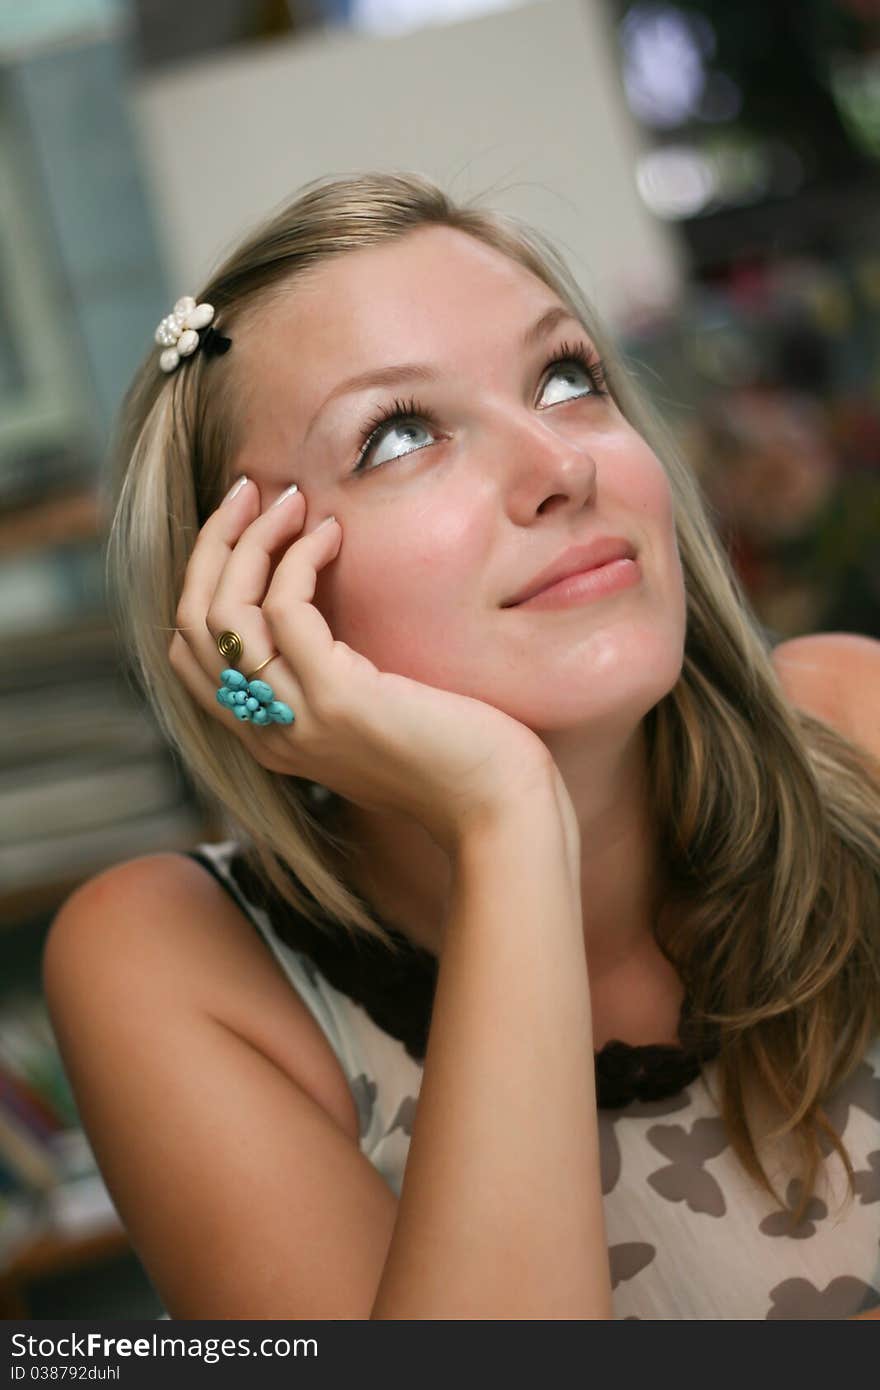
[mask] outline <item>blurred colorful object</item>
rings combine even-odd
[[[880,636],[880,260],[872,250],[823,260],[805,255],[761,263],[753,258],[736,263],[713,284],[696,285],[675,319],[642,326],[626,342],[654,397],[677,431],[699,477],[718,530],[762,623],[783,637],[819,630],[845,630]]]
[[[739,0],[734,6],[727,0],[614,0],[624,92],[635,118],[655,135],[656,148],[643,159],[639,175],[646,201],[659,215],[687,219],[734,207],[787,196],[804,186],[836,185],[869,172],[880,154],[880,6],[865,0]]]

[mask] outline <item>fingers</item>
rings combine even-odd
[[[326,622],[312,603],[317,582],[317,570],[338,552],[342,532],[337,522],[302,534],[306,505],[301,493],[284,494],[262,514],[258,487],[247,481],[234,496],[229,496],[202,526],[188,565],[177,613],[178,630],[168,653],[172,664],[200,703],[244,736],[254,731],[215,702],[221,670],[231,664],[248,674],[274,652],[282,651],[258,678],[268,680],[276,697],[296,708],[320,695],[327,682],[326,661],[335,643]],[[242,655],[235,663],[221,657],[216,638],[230,628],[242,638]],[[283,641],[274,627],[282,620]],[[271,574],[279,550],[283,557]],[[258,730],[264,740],[269,730]]]
[[[242,739],[254,739],[252,750],[255,757],[268,770],[288,774],[291,770],[289,756],[276,756],[272,749],[273,726],[257,728],[246,722],[240,721],[229,711],[220,706],[216,699],[216,690],[219,683],[207,675],[181,635],[176,632],[168,653],[173,668],[181,678],[188,691],[212,718],[218,718]]]
[[[215,638],[230,627],[242,637],[242,662],[253,668],[272,652],[272,646],[258,647],[255,633],[244,631],[230,619],[216,629],[208,625],[217,588],[241,541],[242,532],[259,517],[259,491],[253,482],[246,481],[230,493],[201,528],[187,566],[183,588],[177,610],[177,632],[169,650],[169,660],[199,703],[243,737],[252,732],[248,721],[240,721],[230,712],[224,711],[216,700],[221,671],[230,665],[239,665],[220,655]]]
[[[310,706],[316,709],[327,692],[330,659],[334,646],[334,638],[323,616],[313,603],[318,571],[337,556],[341,543],[341,527],[335,519],[328,518],[288,548],[277,565],[259,611],[274,647],[283,652],[285,660],[274,665],[282,689],[288,672],[292,671]]]
[[[218,576],[210,607],[224,613],[231,602],[252,605],[262,602],[268,586],[273,560],[272,555],[279,547],[290,545],[302,532],[306,514],[305,499],[299,490],[292,494],[283,493],[270,507],[261,512],[259,491],[252,482],[242,490],[251,494],[249,505],[243,513],[245,529],[239,530],[233,550],[226,559]],[[233,509],[239,500],[235,498],[231,505]]]
[[[219,571],[213,578],[213,589],[205,614],[206,637],[201,659],[213,663],[208,668],[219,674],[224,666],[233,665],[248,674],[278,649],[261,609],[276,556],[300,537],[307,508],[302,493],[282,494],[279,505],[273,505],[261,512],[259,491],[254,483],[243,490],[250,493],[248,504],[239,515],[240,527],[230,554],[223,556],[218,544],[215,558],[221,561]],[[242,655],[236,660],[216,665],[217,639],[227,629],[235,631],[242,639]],[[275,679],[280,663],[276,660],[261,678],[269,682]]]
[[[230,627],[242,638],[243,653],[237,665],[247,673],[274,651],[282,650],[282,659],[276,659],[265,675],[279,699],[285,700],[305,692],[306,699],[326,685],[326,659],[333,646],[333,637],[322,615],[311,603],[317,583],[317,569],[336,553],[339,539],[328,539],[327,532],[340,531],[332,525],[324,531],[320,525],[305,533],[301,530],[306,508],[301,493],[283,494],[277,503],[251,521],[223,564],[205,620],[213,663],[217,636]],[[281,613],[285,618],[285,644],[280,642],[273,622]],[[274,555],[283,554],[271,579]]]
[[[204,639],[206,618],[222,573],[245,526],[251,522],[259,512],[259,495],[254,484],[247,482],[234,497],[230,496],[211,514],[201,529],[188,562],[176,616],[177,628],[191,645]]]
[[[178,626],[207,674],[218,684],[221,670],[232,664],[247,672],[255,668],[277,649],[258,609],[266,590],[273,561],[272,552],[292,543],[300,531],[305,513],[305,501],[297,491],[279,507],[271,507],[261,514],[259,488],[249,480],[235,497],[227,498],[202,528],[188,566],[178,611]],[[236,662],[223,658],[217,648],[216,639],[226,629],[233,629],[242,639],[242,655]]]

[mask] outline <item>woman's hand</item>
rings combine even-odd
[[[322,783],[364,809],[406,812],[422,824],[442,848],[452,853],[468,828],[501,813],[512,801],[559,780],[558,769],[542,741],[524,725],[486,702],[433,687],[398,674],[382,672],[368,659],[334,637],[313,601],[318,571],[338,557],[343,531],[336,520],[303,534],[306,505],[299,491],[261,513],[258,487],[251,481],[225,500],[200,531],[186,570],[168,660],[196,700],[246,745],[260,764],[273,771]],[[237,668],[250,673],[274,651],[280,653],[259,675],[295,713],[293,724],[258,726],[239,720],[215,699],[221,671],[231,664],[218,653],[216,638],[230,628],[241,636],[244,651]]]

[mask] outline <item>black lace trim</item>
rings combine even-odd
[[[438,969],[437,958],[386,924],[384,929],[402,948],[396,957],[379,942],[367,937],[355,943],[344,932],[323,930],[295,912],[253,868],[240,851],[229,860],[228,869],[244,900],[266,912],[276,933],[288,946],[307,957],[334,988],[362,1006],[378,1027],[400,1041],[414,1061],[424,1062]],[[617,1040],[608,1041],[594,1057],[598,1107],[617,1110],[635,1100],[652,1102],[678,1093],[696,1079],[702,1067],[720,1052],[718,1030],[710,1031],[700,1044],[693,1027],[689,999],[685,996],[678,1024],[679,1045],[633,1045]],[[188,854],[210,870],[228,890],[228,886],[216,873],[213,864],[196,850]],[[316,901],[301,882],[296,883],[301,892]]]

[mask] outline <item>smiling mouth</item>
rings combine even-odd
[[[622,558],[636,560],[636,551],[631,542],[622,537],[602,536],[586,544],[572,546],[556,559],[555,564],[536,575],[531,583],[519,591],[519,595],[503,603],[503,607],[520,606],[568,579],[599,569]]]
[[[638,560],[625,557],[620,557],[575,573],[546,586],[535,594],[510,607],[540,610],[562,609],[597,600],[637,585],[641,579],[641,570]]]

